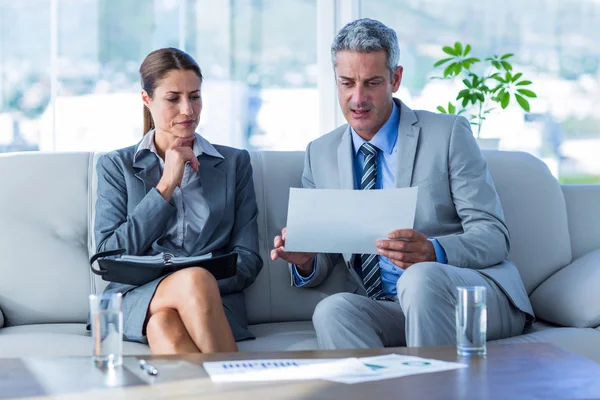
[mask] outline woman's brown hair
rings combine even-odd
[[[200,68],[194,59],[188,54],[183,51],[176,48],[163,48],[154,51],[147,55],[141,65],[139,70],[142,89],[146,91],[151,98],[153,98],[154,91],[159,81],[165,77],[171,70],[189,70],[194,71],[202,83],[203,77]],[[144,135],[155,126],[149,109],[144,104],[144,109],[143,113],[144,117]]]

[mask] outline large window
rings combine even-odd
[[[39,146],[39,130],[37,126],[50,102],[50,54],[49,50],[50,14],[50,4],[48,0],[31,0],[18,2],[7,0],[0,0],[0,152],[30,150],[37,150]]]
[[[451,82],[430,79],[434,76],[441,76],[441,71],[432,69],[434,62],[444,57],[442,45],[451,45],[456,41],[472,44],[474,56],[490,56],[494,54],[514,53],[513,64],[533,81],[531,87],[539,96],[531,102],[531,113],[525,114],[517,105],[491,116],[484,126],[481,136],[500,137],[500,149],[528,151],[543,159],[554,173],[564,182],[600,182],[600,61],[600,2],[596,0],[504,0],[500,6],[496,0],[407,0],[403,1],[383,0],[361,0],[361,16],[380,20],[397,31],[401,49],[401,63],[405,69],[402,87],[398,96],[410,106],[435,111],[437,105],[446,104],[456,95]]]
[[[541,158],[563,182],[600,182],[600,34],[600,2],[596,0],[505,0],[500,7],[494,0],[226,0],[0,0],[0,152],[31,150],[58,151],[104,151],[136,143],[142,135],[142,109],[138,69],[145,55],[154,49],[167,46],[181,47],[198,61],[205,76],[201,133],[213,142],[251,149],[303,150],[308,142],[344,121],[339,114],[329,56],[329,46],[336,31],[348,20],[362,16],[378,19],[398,31],[401,49],[401,63],[405,68],[403,83],[397,95],[412,108],[432,110],[452,99],[452,82],[431,79],[442,71],[433,69],[433,63],[442,56],[441,47],[459,41],[472,44],[475,56],[514,52],[513,64],[529,76],[539,97],[531,102],[531,113],[526,114],[516,106],[488,118],[481,136],[500,137],[500,149],[527,151]]]
[[[157,48],[171,46],[184,49],[197,60],[205,76],[203,91],[204,102],[200,130],[210,141],[238,147],[262,149],[303,149],[308,141],[318,136],[318,99],[316,65],[316,0],[234,0],[226,1],[192,0],[28,0],[20,1],[0,0],[0,152],[30,150],[57,151],[105,151],[130,145],[140,140],[142,133],[142,108],[138,68],[145,55]]]

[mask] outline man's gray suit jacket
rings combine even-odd
[[[445,251],[449,265],[476,270],[495,281],[517,308],[533,317],[533,312],[527,293],[517,268],[507,257],[510,244],[509,232],[505,224],[502,207],[485,160],[472,134],[469,123],[464,117],[412,110],[399,100],[393,99],[400,110],[397,145],[398,153],[396,176],[396,188],[418,187],[418,198],[414,224],[414,229],[431,238],[436,238]],[[352,137],[347,123],[310,143],[306,151],[302,183],[305,188],[327,188],[354,189]],[[303,286],[311,288],[322,283],[332,272],[333,268],[342,268],[348,271],[346,291],[364,293],[361,280],[352,268],[351,254],[318,254],[314,276]],[[365,205],[366,214],[369,206]]]

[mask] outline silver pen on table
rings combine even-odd
[[[149,375],[155,376],[158,375],[158,370],[153,366],[144,360],[145,359],[140,359],[139,361],[139,365],[141,369]]]

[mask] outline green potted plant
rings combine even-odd
[[[481,148],[498,148],[499,139],[492,139],[491,143],[480,137],[483,124],[487,116],[498,108],[507,109],[513,97],[520,107],[526,112],[530,112],[530,106],[528,98],[537,98],[536,93],[527,88],[533,82],[524,78],[522,72],[516,72],[509,60],[514,55],[510,53],[488,57],[483,60],[471,56],[471,45],[456,42],[453,47],[445,46],[441,49],[449,56],[439,60],[434,64],[435,68],[444,68],[443,77],[436,77],[432,79],[461,79],[462,84],[455,99],[456,105],[451,100],[445,107],[440,105],[436,109],[442,113],[453,114],[465,114],[473,127],[475,136]]]

